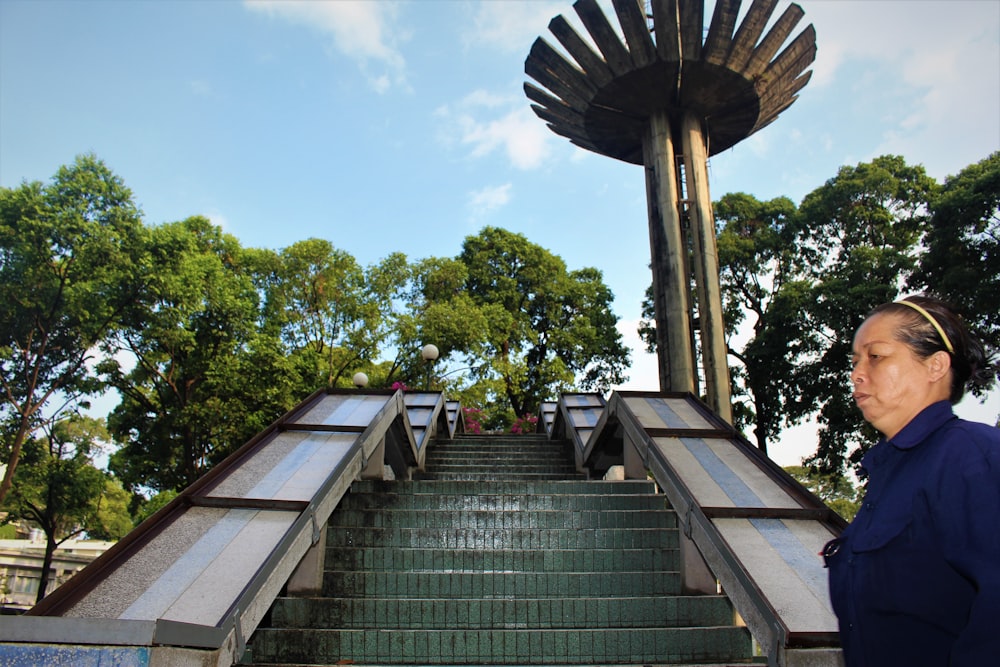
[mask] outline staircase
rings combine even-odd
[[[355,481],[329,522],[323,598],[282,597],[275,601],[269,619],[250,639],[247,662],[256,665],[557,665],[744,664],[753,662],[747,629],[733,625],[733,608],[724,596],[680,596],[677,518],[649,481],[586,481],[574,470],[568,445],[535,435],[502,437],[467,436],[431,443],[425,472],[415,481]]]

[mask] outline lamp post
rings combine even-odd
[[[433,362],[439,357],[439,349],[433,344],[425,344],[421,350],[421,356],[424,361],[427,362],[427,373],[425,390],[430,391],[430,386],[431,369]]]
[[[352,381],[356,388],[361,389],[367,387],[369,380],[368,376],[363,372],[358,372],[353,376]]]

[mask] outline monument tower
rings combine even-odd
[[[807,69],[816,57],[815,32],[810,24],[779,53],[805,12],[792,3],[764,34],[779,0],[754,0],[737,28],[741,0],[717,0],[709,27],[703,35],[705,0],[612,0],[620,31],[614,27],[594,0],[578,0],[573,6],[591,41],[584,39],[563,16],[554,17],[548,27],[569,58],[540,37],[534,43],[525,63],[525,72],[545,89],[526,82],[524,88],[535,112],[555,132],[582,148],[645,167],[652,266],[660,390],[698,393],[699,373],[695,352],[700,346],[708,401],[721,417],[732,421],[714,222],[708,183],[707,158],[729,148],[773,121],[793,102],[812,74]]]

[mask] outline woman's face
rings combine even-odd
[[[858,330],[853,340],[851,377],[853,388],[852,396],[865,419],[888,438],[892,438],[914,417],[926,407],[949,396],[950,360],[946,353],[937,353],[926,359],[921,359],[905,344],[897,340],[894,335],[902,320],[898,314],[881,313],[868,318]]]

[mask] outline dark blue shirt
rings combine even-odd
[[[891,440],[878,442],[865,456],[861,465],[868,474],[867,492],[860,511],[842,536],[840,547],[829,559],[831,599],[838,618],[847,667],[971,667],[1000,666],[1000,429],[959,419],[953,414],[950,403],[943,401],[927,407]]]

